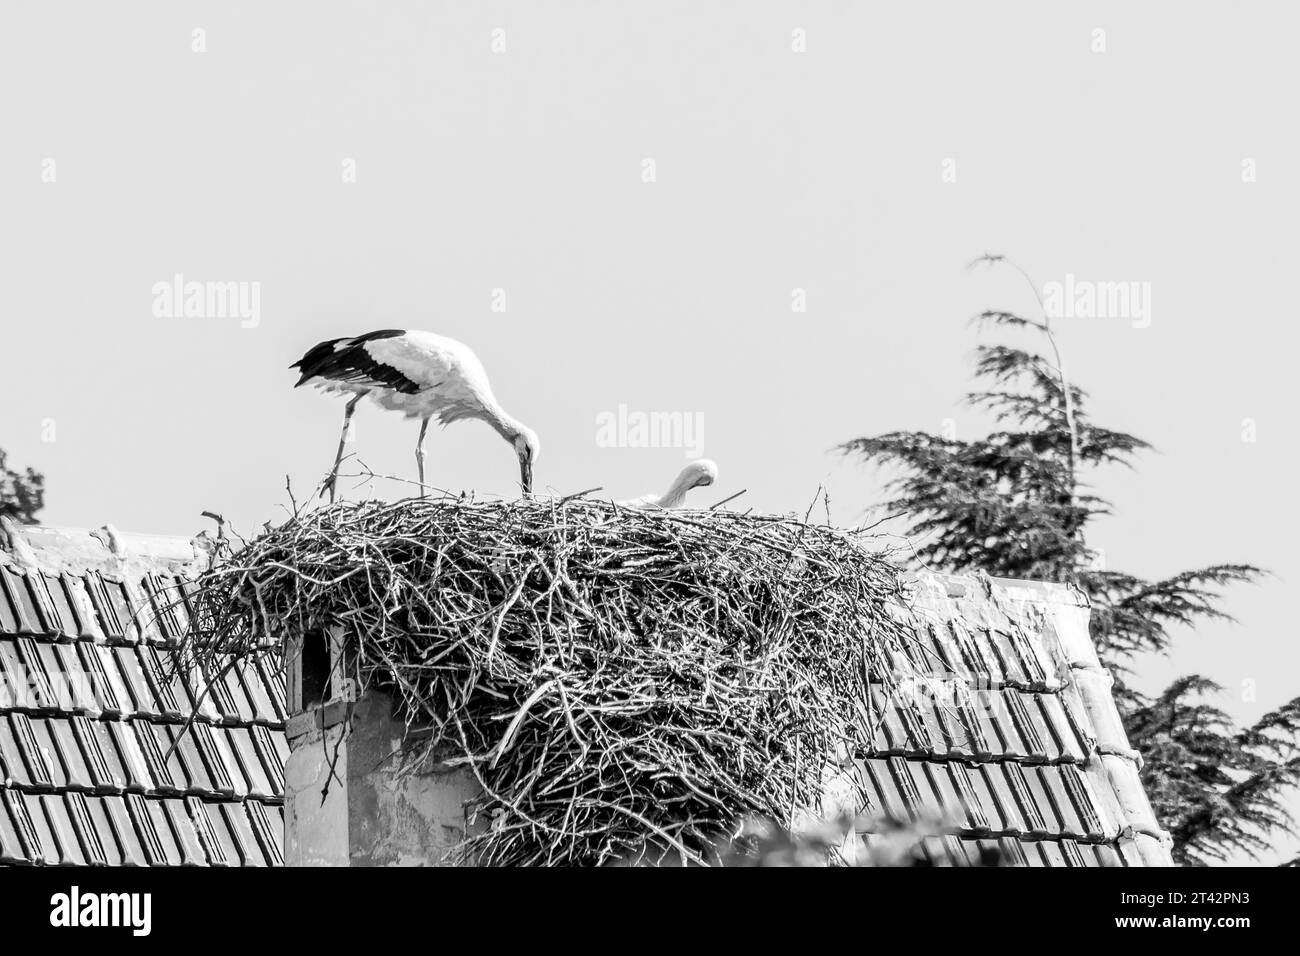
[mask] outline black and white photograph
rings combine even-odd
[[[1058,931],[1068,895],[1079,934],[1208,933],[1224,947],[1269,924],[1264,907],[1300,862],[1300,657],[1292,614],[1300,530],[1295,503],[1300,234],[1297,13],[1293,4],[596,0],[286,0],[282,2],[2,0],[0,26],[0,927],[196,943],[193,921],[223,898],[257,898],[266,941],[308,943],[282,915],[339,901],[340,914],[458,907],[459,892],[576,894],[582,873],[535,882],[527,869],[899,868],[911,873],[790,877],[780,886],[827,900],[825,879],[924,921],[936,896],[1004,909]]]

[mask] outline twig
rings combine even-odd
[[[568,495],[559,499],[559,504],[564,504],[568,502],[585,496],[604,489],[598,486]]]
[[[1069,505],[1073,507],[1076,499],[1077,467],[1080,455],[1080,446],[1071,388],[1066,371],[1063,355],[1051,326],[1051,317],[1046,309],[1041,292],[1029,273],[1017,263],[1003,255],[986,254],[968,263],[968,269],[985,262],[990,265],[1005,264],[1017,271],[1029,286],[1043,318],[1039,321],[1025,319],[1026,323],[1039,330],[1046,338],[1053,352],[1063,399],[1063,410],[1070,438],[1067,463],[1070,480]],[[1081,527],[1074,531],[1082,539]]]
[[[218,531],[216,540],[223,543],[226,539],[225,528],[225,518],[221,515],[206,510],[201,512],[201,516],[217,522]]]
[[[743,489],[724,499],[709,506],[708,510],[712,511],[738,498],[747,492],[747,489]]]

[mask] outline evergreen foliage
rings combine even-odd
[[[1300,776],[1300,697],[1242,729],[1209,701],[1222,689],[1204,676],[1184,676],[1153,698],[1140,693],[1125,680],[1139,655],[1171,652],[1174,628],[1228,616],[1219,608],[1222,588],[1259,579],[1265,573],[1249,563],[1227,563],[1183,571],[1157,581],[1106,568],[1099,554],[1088,546],[1084,532],[1095,517],[1109,513],[1109,503],[1091,490],[1081,477],[1102,464],[1132,465],[1137,454],[1151,447],[1140,438],[1095,424],[1086,414],[1087,393],[1069,381],[1048,316],[1038,320],[1003,311],[986,311],[974,319],[979,326],[1035,332],[1050,355],[1002,344],[979,346],[974,373],[982,388],[967,395],[969,405],[991,412],[996,430],[970,442],[911,430],[855,439],[842,445],[840,451],[887,469],[889,498],[881,511],[906,514],[918,559],[933,569],[957,572],[982,568],[989,575],[1073,583],[1092,599],[1091,632],[1101,657],[1116,676],[1116,696],[1131,743],[1144,755],[1143,780],[1159,820],[1173,834],[1175,862],[1203,866],[1242,851],[1255,857],[1271,848],[1278,834],[1297,832],[1286,802]],[[987,256],[976,262],[1007,262],[1000,257]]]
[[[6,453],[0,448],[0,517],[7,517],[22,523],[33,523],[44,502],[44,477],[29,467],[24,473],[13,469],[8,466]]]

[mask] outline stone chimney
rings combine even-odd
[[[395,715],[392,696],[376,689],[357,695],[355,682],[345,676],[347,655],[338,636],[321,633],[290,643],[286,659],[289,720],[286,726],[291,752],[285,768],[285,863],[291,866],[428,866],[451,865],[451,852],[467,831],[466,803],[481,791],[472,772],[463,768],[414,774],[398,772],[398,754],[408,729]]]

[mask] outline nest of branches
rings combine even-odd
[[[796,519],[724,512],[634,510],[592,501],[479,502],[451,497],[338,505],[296,515],[215,565],[200,578],[188,655],[207,669],[326,628],[341,634],[357,686],[387,690],[411,732],[401,760],[406,769],[467,766],[483,788],[471,811],[482,822],[460,848],[468,862],[490,865],[595,865],[616,862],[716,863],[747,817],[790,821],[798,811],[818,807],[827,764],[854,752],[875,719],[867,683],[890,678],[886,654],[910,635],[898,570],[854,534]]]

